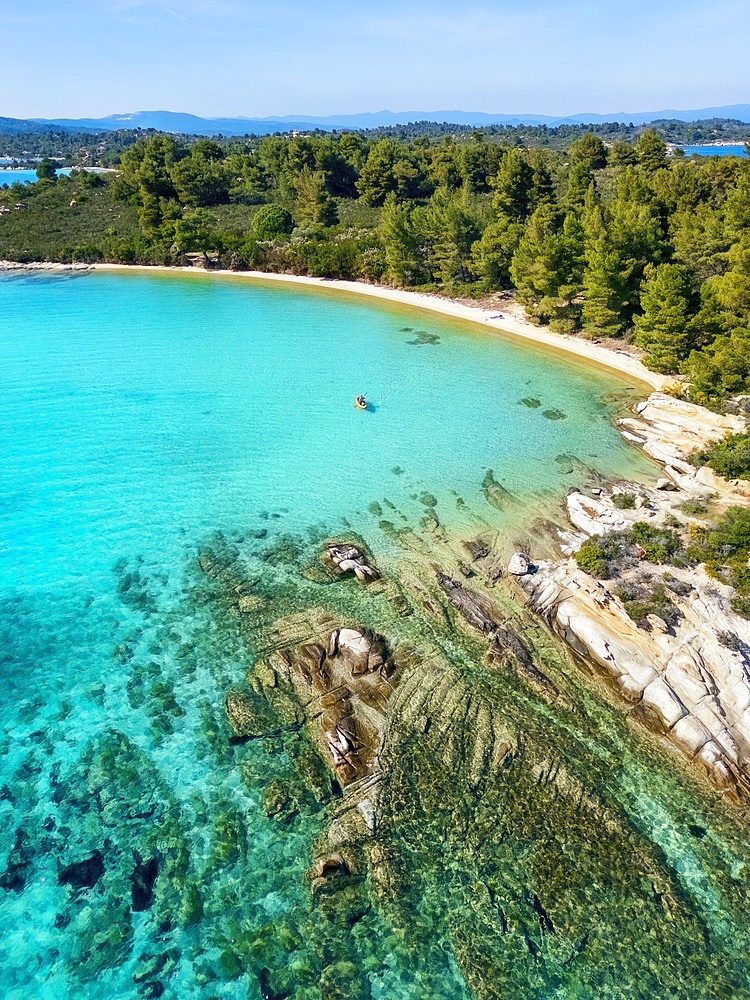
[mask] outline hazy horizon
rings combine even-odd
[[[93,118],[159,108],[207,117],[317,117],[416,108],[559,116],[711,107],[741,103],[747,94],[745,50],[750,31],[750,7],[735,0],[720,0],[709,9],[695,0],[669,0],[658,8],[636,0],[625,10],[600,9],[579,0],[560,7],[547,0],[484,2],[459,11],[445,0],[418,0],[404,7],[385,0],[373,11],[335,1],[322,12],[296,0],[284,0],[275,8],[230,0],[81,0],[74,12],[50,0],[39,0],[32,9],[0,12],[7,80],[23,82],[4,103],[3,115],[16,118]]]
[[[293,108],[266,115],[244,113],[230,114],[223,112],[199,114],[190,107],[139,107],[126,110],[118,109],[95,115],[84,113],[75,116],[58,115],[53,118],[61,120],[65,118],[84,120],[103,118],[114,118],[144,114],[164,114],[187,115],[209,120],[231,119],[266,120],[305,119],[316,120],[387,114],[396,115],[421,114],[436,115],[456,113],[462,115],[475,113],[479,115],[525,117],[573,118],[585,116],[610,115],[620,117],[637,116],[653,112],[674,112],[681,114],[691,111],[704,111],[706,106],[692,108],[681,107],[663,108],[609,108],[595,111],[590,108],[581,108],[560,113],[552,113],[543,108],[530,109],[524,108],[478,109],[474,107],[434,108],[414,108],[372,107],[346,111],[335,109],[323,112],[296,113]],[[750,101],[746,102],[738,100],[722,106],[727,108],[750,105]],[[30,120],[51,120],[53,116],[47,115],[25,116]],[[5,116],[16,118],[20,116]]]

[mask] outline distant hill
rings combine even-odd
[[[248,117],[207,119],[189,114],[165,111],[146,111],[108,116],[100,119],[36,119],[28,121],[0,117],[0,134],[43,131],[53,128],[96,132],[124,129],[153,129],[169,133],[231,136],[249,134],[269,134],[275,132],[353,129],[366,129],[418,122],[443,122],[470,127],[494,125],[547,125],[552,127],[565,124],[592,124],[611,122],[639,125],[670,119],[688,122],[720,118],[750,123],[750,103],[685,111],[669,110],[651,112],[599,114],[585,113],[562,117],[526,114],[509,115],[458,111],[411,111],[397,112],[385,111],[350,115],[314,116],[287,116],[276,118],[252,118]]]
[[[66,127],[58,124],[33,120],[22,120],[4,117],[0,117],[0,135],[7,135],[36,134],[47,133],[52,129],[56,128],[67,131]]]

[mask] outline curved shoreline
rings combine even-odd
[[[568,496],[568,526],[564,521],[560,536],[566,558],[535,559],[533,574],[512,572],[529,612],[535,612],[567,646],[601,671],[613,684],[623,709],[681,752],[733,805],[745,805],[750,798],[750,766],[744,752],[750,741],[750,713],[744,700],[747,681],[740,655],[722,642],[722,635],[736,635],[745,646],[750,645],[750,626],[731,611],[727,590],[695,570],[689,575],[692,596],[681,602],[679,591],[673,601],[681,617],[671,625],[651,613],[654,622],[646,632],[632,620],[614,591],[582,571],[568,556],[575,541],[570,525],[577,531],[578,540],[628,526],[628,516],[616,511],[611,495],[619,489],[588,496],[576,490]],[[683,499],[706,494],[743,504],[750,503],[749,494],[687,464],[687,452],[735,428],[738,418],[720,417],[692,404],[656,394],[637,406],[636,415],[617,421],[622,435],[662,467],[675,492],[658,493],[663,487],[631,484],[642,501],[632,515],[664,524],[678,512]],[[48,270],[84,272],[90,270],[159,272],[283,282],[361,294],[446,315],[575,356],[657,388],[670,380],[644,368],[637,360],[585,341],[559,335],[511,317],[498,317],[489,310],[430,295],[352,282],[291,275],[137,265],[57,265],[47,266]],[[492,566],[508,557],[495,549]],[[703,671],[708,671],[710,682],[703,683]],[[481,567],[476,585],[482,590]],[[40,263],[27,269],[45,270]]]
[[[228,276],[234,278],[297,284],[352,293],[419,308],[467,321],[502,334],[522,338],[550,349],[577,356],[581,360],[601,366],[637,380],[652,390],[661,390],[674,379],[659,373],[649,371],[641,362],[630,356],[573,336],[555,333],[546,328],[506,315],[499,319],[497,311],[466,304],[460,300],[444,298],[440,296],[354,281],[255,271],[240,271],[159,265],[136,265],[101,263],[81,265],[38,262],[23,264],[0,260],[0,269],[61,270],[95,270],[160,272],[202,276]]]

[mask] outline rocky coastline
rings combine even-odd
[[[654,524],[700,522],[699,518],[686,517],[680,508],[685,499],[697,499],[721,507],[750,504],[750,483],[723,480],[708,468],[689,464],[689,455],[729,433],[744,430],[745,421],[732,415],[720,415],[664,394],[655,393],[636,407],[636,415],[618,421],[625,436],[663,465],[665,476],[653,488],[621,482],[595,496],[573,490],[566,499],[568,517],[576,533],[560,539],[570,558],[562,562],[542,561],[515,577],[529,604],[576,653],[608,680],[633,716],[678,748],[735,803],[750,797],[750,622],[730,610],[731,589],[708,576],[702,566],[688,570],[648,566],[653,579],[667,573],[683,583],[669,596],[678,613],[672,625],[652,614],[642,629],[628,615],[612,584],[601,582],[579,569],[572,554],[586,538],[625,528],[644,519]],[[612,497],[628,491],[636,498],[633,510],[615,508]]]
[[[730,591],[699,569],[674,569],[675,622],[652,615],[637,625],[612,587],[581,571],[571,556],[585,539],[643,521],[657,525],[687,518],[680,505],[692,497],[720,506],[750,503],[750,490],[688,463],[690,452],[744,425],[740,418],[722,417],[657,392],[621,421],[621,429],[664,467],[656,484],[591,482],[567,496],[568,527],[545,525],[562,558],[538,560],[528,539],[519,540],[511,557],[492,530],[467,540],[450,539],[437,523],[420,546],[415,532],[404,536],[405,557],[398,565],[378,566],[357,537],[330,539],[317,550],[317,562],[293,570],[316,591],[320,603],[280,619],[244,572],[239,552],[225,545],[201,554],[200,568],[215,583],[221,600],[256,637],[245,680],[226,691],[225,714],[236,747],[261,741],[270,753],[294,739],[311,748],[326,777],[303,755],[296,764],[324,819],[310,856],[306,879],[332,955],[350,955],[326,966],[320,980],[336,986],[323,996],[368,996],[365,978],[353,976],[357,925],[381,914],[402,942],[412,941],[423,899],[434,897],[430,916],[448,878],[456,922],[443,929],[464,978],[478,1000],[491,1000],[503,989],[527,997],[533,976],[587,976],[611,961],[616,927],[620,935],[619,977],[653,975],[652,989],[682,993],[665,966],[648,973],[643,941],[652,933],[656,953],[696,941],[702,918],[660,832],[645,836],[638,814],[663,793],[686,825],[680,836],[704,838],[710,825],[740,822],[750,800],[750,623],[730,610]],[[261,797],[266,816],[281,825],[292,822],[303,800],[295,786],[272,780]],[[284,975],[264,971],[268,995],[284,994]],[[696,811],[697,776],[706,779],[704,814]],[[619,508],[612,499],[621,492],[633,495],[633,509]],[[623,920],[638,933],[622,935]]]
[[[320,525],[292,534],[272,511],[195,539],[179,580],[146,555],[120,559],[113,567],[118,626],[112,641],[113,670],[44,717],[54,675],[32,692],[2,748],[13,758],[12,778],[0,791],[6,818],[7,865],[0,886],[11,899],[54,882],[57,892],[44,933],[83,992],[117,966],[143,996],[162,996],[175,982],[272,1000],[373,1000],[385,996],[488,1000],[611,993],[633,1000],[647,995],[699,1000],[745,995],[750,937],[746,916],[747,832],[746,623],[732,615],[728,589],[695,570],[673,569],[674,621],[651,612],[639,627],[613,588],[582,573],[569,557],[585,538],[645,522],[701,521],[681,509],[686,498],[705,499],[713,508],[750,501],[741,484],[725,484],[685,460],[695,447],[740,425],[666,397],[652,397],[622,421],[623,431],[663,465],[650,484],[604,481],[580,459],[570,455],[568,525],[545,523],[554,499],[529,512],[489,472],[482,483],[486,501],[504,512],[501,523],[482,505],[462,513],[463,533],[451,530],[446,502],[390,502],[387,483],[371,510],[383,537],[360,538],[350,524]],[[60,721],[101,709],[102,730],[81,747],[61,739]],[[38,967],[30,964],[19,981],[32,991]],[[37,932],[45,918],[24,896]],[[630,493],[633,509],[622,509],[615,497]]]
[[[658,391],[636,406],[634,414],[617,421],[623,434],[663,467],[664,476],[651,486],[626,481],[571,490],[564,502],[570,527],[544,525],[560,549],[562,559],[537,559],[534,552],[515,551],[505,571],[500,571],[496,539],[481,538],[464,542],[458,560],[438,527],[433,540],[440,565],[432,564],[432,581],[465,626],[482,637],[488,662],[507,662],[546,698],[566,697],[536,664],[520,633],[506,627],[495,605],[498,585],[510,590],[566,644],[585,672],[603,680],[632,719],[681,752],[731,803],[750,802],[750,621],[731,611],[731,588],[708,576],[702,567],[680,569],[643,563],[630,577],[652,584],[668,574],[674,619],[668,623],[653,612],[637,625],[618,596],[616,582],[598,580],[578,567],[574,554],[588,537],[624,530],[638,522],[689,526],[706,522],[681,510],[687,499],[709,502],[714,512],[731,505],[750,505],[750,483],[725,481],[708,468],[690,464],[689,454],[745,426],[743,418],[715,413]],[[379,775],[359,767],[348,752],[360,747],[358,731],[345,728],[358,714],[351,706],[353,677],[374,672],[349,663],[349,678],[339,677],[338,663],[347,664],[356,650],[374,642],[379,658],[374,671],[390,691],[392,680],[384,639],[374,639],[367,629],[338,628],[300,645],[296,659],[279,650],[269,668],[273,676],[292,682],[306,718],[316,697],[323,699],[312,717],[317,719],[335,710],[352,711],[338,737],[331,729],[315,740],[344,786],[341,769],[361,778]],[[335,579],[350,573],[359,583],[386,587],[368,552],[345,540],[333,540],[322,549],[321,563]],[[377,760],[388,730],[386,690],[366,694],[365,703],[380,705],[381,718],[367,723],[370,765]],[[623,509],[614,502],[619,493],[633,496],[633,509]],[[247,735],[236,720],[237,707],[227,705],[236,735]]]

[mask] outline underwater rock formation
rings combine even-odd
[[[487,636],[489,642],[488,661],[492,663],[506,663],[509,659],[526,678],[543,688],[547,694],[556,697],[559,693],[555,685],[535,664],[531,652],[517,633],[510,628],[504,627],[495,620],[496,613],[488,599],[482,597],[442,573],[437,573],[437,581],[448,596],[452,605],[470,626]],[[527,572],[532,568],[527,560]]]
[[[311,910],[306,928],[319,963],[305,973],[316,984],[301,996],[359,1000],[400,992],[387,984],[403,953],[418,965],[418,997],[494,1000],[499,996],[538,998],[553,984],[559,995],[596,995],[602,989],[635,1000],[646,994],[692,998],[698,977],[718,995],[730,997],[734,974],[726,951],[694,947],[712,931],[658,843],[636,821],[650,795],[661,801],[646,767],[631,750],[634,737],[615,710],[590,693],[591,685],[558,658],[563,646],[516,603],[510,608],[490,532],[445,555],[445,569],[410,556],[380,588],[317,587],[316,596],[328,604],[292,612],[266,625],[253,644],[259,651],[243,685],[228,692],[226,708],[238,752],[247,740],[271,754],[289,753],[298,776],[267,781],[262,792],[263,813],[284,829],[294,821],[306,782],[320,805],[321,829],[310,851],[307,873]],[[295,989],[294,973],[280,965],[263,974],[263,989],[270,997]],[[356,602],[370,629],[332,610],[342,598]],[[233,607],[243,586],[226,571],[216,576]],[[328,770],[329,786],[313,775],[306,746]],[[691,954],[690,991],[684,986],[684,963],[670,957]],[[371,954],[379,935],[386,935],[388,959]],[[519,578],[522,584],[546,578],[543,565]],[[471,556],[471,587],[460,567]],[[705,830],[703,819],[694,818],[694,829]]]
[[[338,575],[344,575],[352,572],[360,582],[364,583],[378,578],[379,574],[372,564],[372,559],[364,554],[357,546],[347,543],[331,543],[326,546],[321,556],[322,561]]]
[[[292,689],[305,715],[305,729],[342,788],[327,807],[328,823],[317,844],[308,877],[315,905],[329,928],[328,961],[320,975],[321,997],[371,997],[370,990],[347,955],[346,935],[376,907],[401,937],[416,946],[426,921],[444,922],[444,935],[473,994],[480,1000],[506,995],[535,997],[551,976],[560,986],[584,983],[592,990],[613,961],[623,996],[635,997],[644,981],[657,994],[668,985],[671,995],[681,995],[677,966],[657,968],[636,950],[629,934],[612,935],[614,926],[637,928],[637,940],[667,941],[681,952],[702,930],[691,907],[651,844],[630,827],[624,814],[596,794],[584,766],[531,719],[439,656],[403,656],[396,666],[384,640],[364,628],[337,627],[291,649],[278,649],[250,675],[272,707],[282,690]],[[492,606],[443,575],[439,585],[491,635],[498,629]],[[425,957],[423,996],[446,995],[445,962],[433,954]],[[450,881],[450,906],[443,917],[440,902],[444,877]]]

